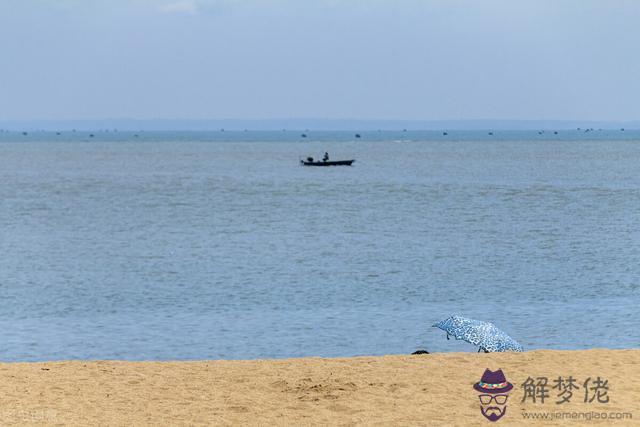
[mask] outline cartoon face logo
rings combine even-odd
[[[480,408],[482,415],[490,421],[495,422],[504,416],[506,412],[506,406],[508,397],[508,393],[514,386],[507,381],[501,369],[494,372],[486,369],[482,376],[481,380],[472,387],[479,393]]]

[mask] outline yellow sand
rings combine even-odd
[[[611,425],[640,425],[640,350],[590,350],[586,351],[537,351],[518,354],[495,354],[455,353],[418,356],[397,356],[332,359],[309,358],[303,359],[243,361],[156,362],[84,361],[0,364],[0,425],[54,424],[63,425],[326,425],[436,426],[441,425]],[[490,423],[481,416],[477,395],[471,385],[479,379],[485,368],[502,369],[514,387],[509,397],[507,414],[496,423]],[[570,375],[577,379],[580,386],[589,377],[607,379],[609,403],[584,403],[584,390],[576,390],[569,404],[555,405],[557,390],[551,389],[553,378]],[[605,412],[630,412],[634,418],[621,421],[573,421],[537,422],[523,419],[522,411]],[[545,403],[522,402],[523,390],[520,385],[529,377],[549,376],[550,396]]]

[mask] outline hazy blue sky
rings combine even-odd
[[[640,120],[640,1],[634,0],[468,0],[49,0],[0,0],[0,120],[35,119],[138,118],[281,118],[286,117],[420,119],[511,119]]]

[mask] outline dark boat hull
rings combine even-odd
[[[352,164],[355,160],[351,160],[329,161],[314,161],[312,162],[301,160],[301,164],[307,166],[351,166]]]

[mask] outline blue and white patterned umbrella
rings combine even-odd
[[[447,340],[450,335],[459,340],[463,340],[480,347],[480,350],[484,350],[488,352],[504,352],[508,351],[523,352],[522,346],[501,330],[497,328],[491,323],[467,318],[460,316],[453,316],[433,325],[447,332]]]

